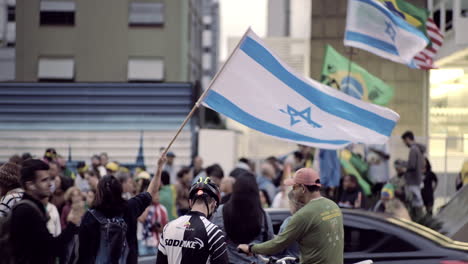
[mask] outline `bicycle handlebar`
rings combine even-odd
[[[272,257],[268,258],[261,255],[257,255],[263,262],[268,263],[286,263],[286,261],[295,261],[298,259],[294,257],[291,257],[287,256],[279,259],[273,258]]]
[[[255,255],[262,261],[266,263],[286,263],[286,261],[295,261],[299,260],[295,257],[293,257],[287,256],[279,259],[272,257],[266,257],[259,254]],[[236,250],[240,253],[246,254],[248,254],[239,249]]]

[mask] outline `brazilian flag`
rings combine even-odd
[[[388,104],[392,98],[394,94],[393,88],[385,83],[380,79],[372,75],[363,68],[344,57],[329,45],[327,44],[322,71],[321,82],[327,85],[338,89],[345,93],[358,99],[360,99],[384,106]],[[350,70],[349,75],[347,74],[350,66]]]
[[[391,11],[395,14],[399,16],[412,25],[420,30],[427,36],[426,27],[426,22],[429,16],[429,11],[426,9],[417,7],[403,0],[378,0],[382,3]]]
[[[359,185],[366,196],[368,196],[372,194],[371,185],[366,181],[364,177],[359,171],[353,164],[351,160],[353,155],[349,150],[345,149],[341,151],[340,156],[340,162],[346,173],[354,175],[357,179]]]

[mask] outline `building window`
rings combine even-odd
[[[206,53],[202,55],[202,61],[203,69],[208,70],[212,68],[212,55],[210,53]]]
[[[8,47],[13,47],[15,46],[16,38],[16,23],[14,22],[9,22],[7,23],[6,34],[6,42]]]
[[[203,34],[202,37],[202,42],[204,47],[211,47],[212,45],[212,32],[209,30],[204,30],[202,34]]]
[[[130,26],[164,26],[164,3],[132,2],[130,4],[128,21]]]
[[[13,5],[8,4],[7,9],[7,15],[6,28],[3,30],[6,30],[5,39],[7,48],[8,47],[13,47],[15,46],[16,38],[16,26],[15,21],[16,17],[15,12],[15,6]]]
[[[75,24],[75,2],[69,1],[61,1],[41,0],[40,7],[40,25],[65,25],[67,26]]]
[[[141,58],[136,58],[134,59],[130,59],[128,63],[128,81],[142,82],[163,81],[164,79],[164,60],[156,58],[149,59]]]
[[[8,5],[7,11],[8,13],[8,22],[14,22],[15,20],[15,6]]]
[[[71,58],[40,58],[38,66],[38,77],[39,81],[59,81],[57,82],[63,81],[65,82],[74,81],[74,60]]]

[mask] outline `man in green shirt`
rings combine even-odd
[[[296,199],[306,205],[294,214],[286,227],[284,231],[271,240],[260,244],[250,245],[242,244],[237,247],[247,254],[255,254],[272,255],[282,251],[295,241],[298,242],[300,249],[300,263],[304,263],[342,264],[344,247],[343,240],[344,236],[343,227],[343,220],[341,211],[335,202],[321,196],[320,191],[321,184],[319,175],[312,168],[302,168],[297,171],[294,177],[286,180],[285,185],[293,186],[293,192]]]

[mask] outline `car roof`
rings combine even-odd
[[[350,209],[340,208],[345,216],[351,216],[368,218],[372,218],[373,220],[382,222],[398,226],[416,234],[432,241],[444,247],[450,248],[458,250],[468,251],[468,243],[453,240],[450,238],[436,231],[412,221],[401,218],[394,217],[386,214],[354,209]],[[269,208],[265,210],[270,213],[285,213],[290,211],[284,208]]]
[[[381,221],[395,225],[403,228],[432,241],[442,246],[449,248],[460,250],[468,251],[468,243],[453,240],[450,238],[434,230],[422,225],[412,221],[402,218],[395,217],[385,214],[367,211],[362,210],[350,209],[342,209],[343,215],[351,215],[367,217],[373,218],[374,220]]]

